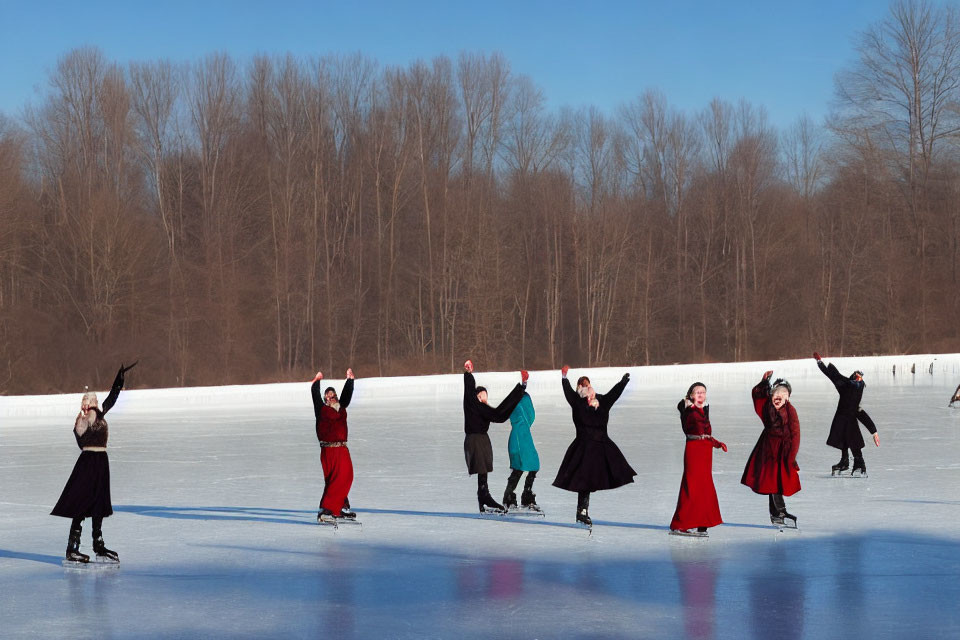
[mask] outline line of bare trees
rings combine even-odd
[[[502,55],[474,54],[385,68],[360,55],[311,59],[261,57],[243,65],[222,54],[182,66],[163,61],[120,66],[89,47],[62,56],[43,99],[16,121],[0,116],[0,393],[48,392],[106,383],[120,360],[143,359],[140,381],[150,386],[210,384],[302,379],[319,367],[336,371],[350,364],[366,375],[454,371],[466,355],[490,369],[757,359],[805,355],[814,348],[834,354],[960,350],[960,22],[955,8],[903,1],[861,35],[858,58],[837,78],[836,109],[823,125],[804,117],[785,132],[776,131],[760,106],[717,99],[695,114],[681,111],[650,89],[609,116],[595,109],[550,111],[532,79],[514,74]]]

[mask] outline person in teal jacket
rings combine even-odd
[[[521,506],[536,511],[541,511],[535,500],[536,496],[531,489],[540,465],[539,457],[531,435],[530,429],[535,419],[535,412],[531,397],[528,393],[524,393],[520,401],[509,417],[512,427],[509,437],[508,448],[511,471],[503,499],[503,505],[507,508],[518,506],[515,491],[523,472],[528,472],[521,497]]]

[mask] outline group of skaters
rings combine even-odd
[[[541,463],[530,432],[536,413],[527,389],[528,371],[520,371],[521,380],[497,407],[490,406],[488,391],[475,383],[473,362],[464,362],[464,454],[468,473],[478,477],[477,493],[479,512],[505,513],[514,508],[540,512],[532,487]],[[592,492],[614,489],[632,482],[636,473],[607,432],[610,411],[630,381],[629,372],[605,394],[596,393],[588,376],[578,377],[575,389],[568,379],[569,366],[561,368],[561,387],[571,411],[576,433],[563,458],[552,485],[577,494],[576,522],[590,528],[589,503]],[[120,367],[102,409],[94,392],[85,391],[73,430],[81,453],[51,514],[71,519],[66,561],[79,564],[88,563],[91,557],[79,551],[83,519],[92,519],[93,550],[99,562],[119,563],[119,555],[105,546],[101,521],[112,514],[109,464],[107,454],[108,427],[105,416],[118,400],[127,373],[135,364]],[[773,372],[767,371],[752,391],[754,408],[764,428],[745,466],[741,482],[756,493],[768,495],[771,522],[783,526],[788,519],[796,527],[796,517],[786,511],[784,498],[801,490],[796,458],[800,442],[799,416],[790,401],[792,387],[784,378],[770,382]],[[670,524],[671,533],[706,536],[706,529],[723,523],[712,477],[712,449],[727,451],[726,445],[713,436],[705,383],[694,382],[677,406],[685,438],[684,467],[676,509]],[[317,512],[318,524],[332,524],[357,520],[348,498],[355,474],[348,446],[347,410],[353,395],[355,375],[349,368],[340,395],[332,386],[321,391],[322,371],[310,383],[325,486]],[[853,455],[854,472],[867,472],[862,453],[864,442],[857,423],[863,423],[879,447],[877,427],[859,405],[865,387],[861,370],[846,377],[814,353],[817,365],[837,388],[840,398],[826,444],[841,450],[842,458],[832,469],[834,474],[849,470],[848,449]],[[508,445],[511,470],[501,504],[490,495],[487,476],[493,471],[493,449],[488,433],[490,423],[512,422]],[[526,477],[519,501],[515,493],[525,472]]]

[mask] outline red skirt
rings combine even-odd
[[[790,443],[788,439],[770,436],[765,431],[760,437],[747,462],[741,479],[741,483],[751,488],[755,493],[768,495],[772,494],[793,495],[801,490],[799,475],[796,469],[789,463]]]
[[[688,529],[702,527],[712,527],[723,523],[721,516],[716,492],[712,477],[712,461],[713,445],[710,440],[687,440],[684,453],[684,471],[675,512],[670,525],[670,529]]]
[[[321,451],[321,462],[324,474],[325,486],[319,507],[328,509],[337,517],[341,516],[341,510],[351,488],[354,476],[352,461],[348,448],[344,446],[338,447],[324,447]]]

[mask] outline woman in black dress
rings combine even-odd
[[[569,367],[565,366],[561,369],[564,394],[572,410],[572,416],[576,430],[576,437],[566,451],[553,486],[578,493],[578,502],[576,520],[588,526],[593,526],[588,513],[590,492],[613,489],[632,482],[636,473],[628,463],[620,450],[607,434],[607,427],[610,409],[620,396],[629,380],[629,373],[625,373],[620,381],[606,394],[596,394],[588,378],[584,375],[578,380],[577,391],[573,390],[567,378]]]
[[[104,416],[114,405],[124,384],[124,374],[135,366],[136,362],[128,367],[120,367],[110,391],[100,410],[95,392],[87,391],[82,398],[81,409],[75,421],[74,434],[78,445],[82,451],[57,503],[50,514],[72,519],[65,557],[68,561],[86,563],[90,558],[79,551],[82,520],[89,516],[92,520],[93,549],[100,561],[119,562],[118,554],[105,546],[101,529],[103,518],[113,514],[110,492],[110,472],[106,449],[109,429]]]

